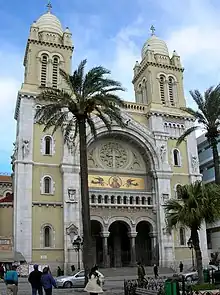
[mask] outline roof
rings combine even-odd
[[[0,183],[3,182],[7,182],[12,183],[12,177],[8,175],[1,175],[0,173]]]

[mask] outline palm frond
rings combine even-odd
[[[104,124],[110,133],[111,131],[111,121],[109,117],[102,113],[102,112],[96,105],[95,109],[97,112],[96,116],[100,118],[100,119]]]
[[[86,119],[88,125],[89,125],[91,132],[95,139],[97,137],[97,133],[95,125],[93,119],[92,120],[90,113],[87,117],[87,121]]]
[[[189,128],[178,138],[177,143],[176,145],[178,146],[184,141],[186,137],[199,128],[199,126],[193,126]]]

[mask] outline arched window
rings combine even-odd
[[[176,197],[177,199],[181,199],[181,186],[179,183],[176,187]]]
[[[47,194],[51,194],[52,191],[51,186],[52,186],[51,183],[51,178],[49,177],[45,177],[44,180],[44,193]]]
[[[142,205],[145,205],[146,204],[145,199],[145,197],[142,197],[141,200]]]
[[[94,204],[95,202],[95,195],[92,195],[91,198],[91,203]]]
[[[52,245],[52,230],[50,226],[45,226],[44,229],[44,247],[51,247]]]
[[[58,74],[59,68],[58,70],[59,59],[56,55],[53,59],[53,64],[52,79],[52,86],[53,88],[57,88],[58,84]]]
[[[41,64],[41,86],[46,87],[47,85],[47,79],[48,63],[48,56],[45,54],[42,55]]]
[[[161,102],[164,106],[166,102],[165,101],[165,77],[164,75],[160,75],[159,80],[160,92]]]
[[[179,231],[179,235],[180,243],[181,246],[185,246],[186,242],[185,237],[185,229],[181,227]]]
[[[117,196],[117,204],[121,204],[121,196]]]
[[[98,204],[101,204],[102,202],[102,196],[100,194],[98,197]]]
[[[111,204],[114,204],[115,197],[113,196],[111,196]]]
[[[172,106],[176,105],[174,103],[174,81],[173,77],[169,77],[168,80],[168,87],[169,99],[171,106]]]
[[[107,204],[108,204],[108,195],[105,195],[104,198],[104,203]]]
[[[52,153],[52,140],[50,136],[46,136],[44,139],[44,154],[47,155],[51,155]]]
[[[133,197],[131,195],[130,199],[130,203],[132,206],[133,202]]]
[[[180,155],[179,150],[175,149],[173,151],[173,162],[174,166],[180,166]]]
[[[136,205],[139,205],[139,198],[140,197],[136,196]]]
[[[123,204],[127,204],[127,197],[125,195],[123,198]]]

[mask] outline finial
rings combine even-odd
[[[153,25],[150,27],[151,33],[152,36],[155,35],[155,27]]]
[[[48,0],[47,9],[48,9],[48,13],[50,13],[52,8],[52,5],[50,0]]]

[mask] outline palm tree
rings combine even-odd
[[[45,104],[36,113],[35,117],[37,122],[44,125],[44,131],[53,127],[53,133],[60,127],[64,135],[64,142],[75,140],[78,135],[79,139],[80,161],[81,194],[82,210],[83,236],[83,260],[86,280],[89,271],[92,267],[93,257],[91,241],[91,232],[90,209],[89,199],[88,176],[87,151],[87,136],[86,129],[89,127],[93,136],[96,138],[97,133],[94,119],[98,117],[104,124],[110,133],[111,127],[114,122],[122,127],[125,126],[122,119],[120,107],[123,107],[123,102],[117,94],[117,91],[124,91],[120,82],[113,80],[109,77],[110,71],[100,66],[95,67],[85,73],[86,60],[83,60],[79,65],[72,76],[60,69],[61,76],[65,82],[68,90],[64,89],[43,88],[37,99]]]
[[[212,149],[214,166],[215,174],[215,182],[220,185],[220,170],[219,166],[218,143],[218,138],[219,134],[218,130],[220,125],[219,117],[220,119],[220,84],[215,87],[211,87],[205,91],[203,96],[198,90],[190,91],[191,96],[198,106],[198,111],[191,108],[183,108],[186,112],[193,116],[198,122],[202,124],[202,128],[206,129],[206,136],[210,146]],[[201,124],[200,126],[193,126],[188,129],[182,134],[178,140],[177,145],[179,145],[186,137],[197,129],[201,128]]]
[[[200,282],[203,282],[202,259],[202,255],[200,247],[199,232],[204,222],[211,224],[215,222],[219,219],[220,215],[220,189],[218,185],[214,184],[204,184],[199,181],[194,183],[178,187],[178,199],[172,199],[168,200],[165,204],[165,211],[167,227],[170,232],[173,228],[180,227],[185,227],[190,229],[192,242],[195,252],[197,268]]]

